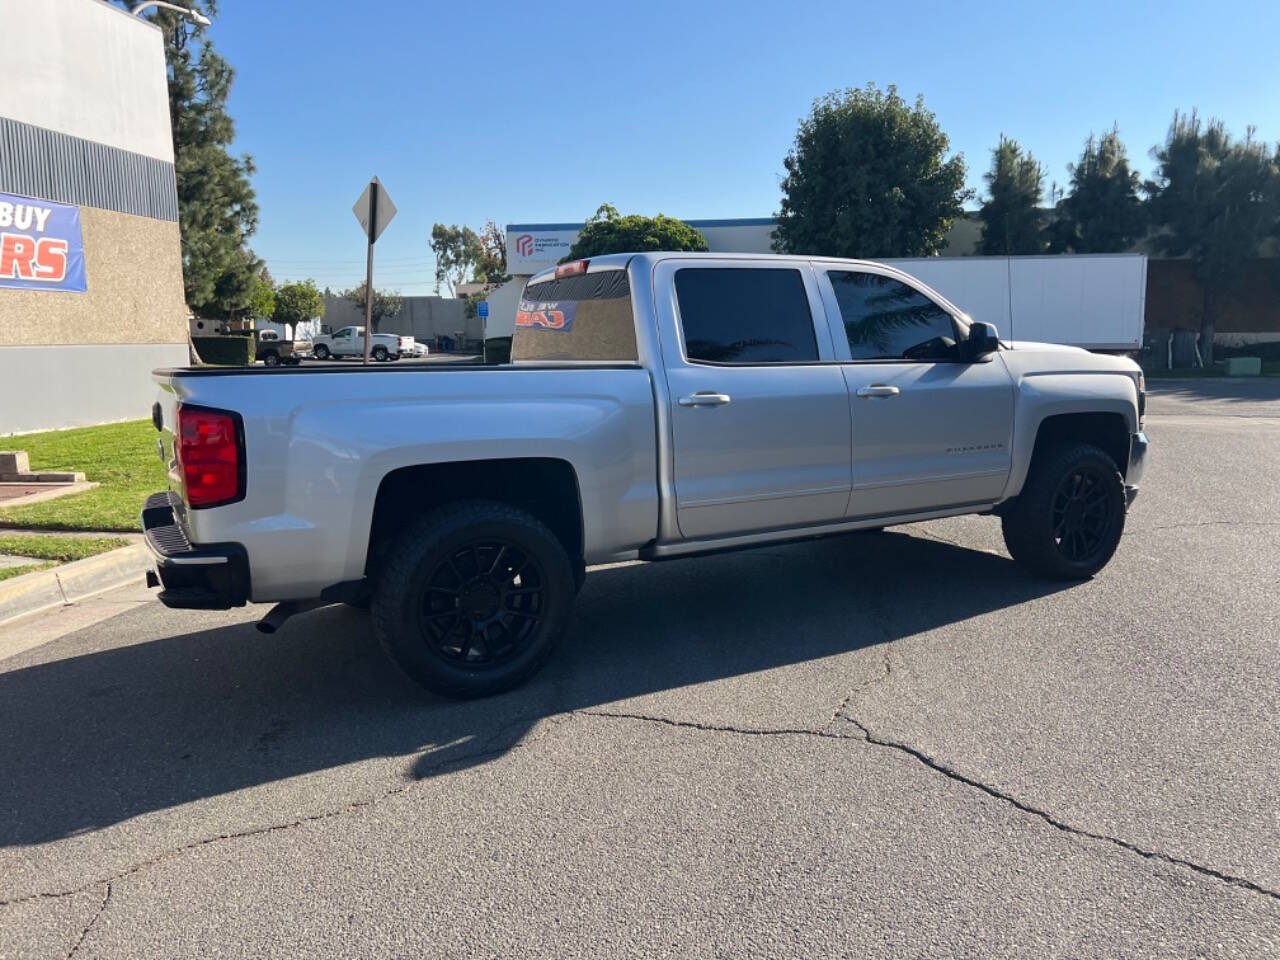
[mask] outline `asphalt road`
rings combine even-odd
[[[22,628],[58,638],[0,661],[0,957],[570,956],[1127,957],[1267,957],[1280,953],[1280,382],[1154,385],[1149,416],[1153,461],[1115,561],[1092,582],[1068,586],[1029,579],[1005,555],[994,519],[962,518],[893,531],[661,565],[612,567],[589,576],[564,650],[529,687],[468,705],[437,701],[402,679],[375,647],[364,615],[335,606],[298,617],[270,638],[248,625],[261,611],[173,614],[130,591]]]

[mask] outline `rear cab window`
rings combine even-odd
[[[511,353],[511,361],[582,361],[634,363],[638,358],[631,294],[627,271],[623,269],[608,269],[549,279],[527,285],[518,304]]]
[[[801,272],[794,268],[744,268],[684,267],[675,272],[675,288],[687,359],[691,362],[744,365],[801,363],[818,361],[819,354],[811,308]]]

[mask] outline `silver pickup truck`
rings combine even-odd
[[[649,253],[571,262],[530,278],[519,306],[510,364],[501,366],[327,367],[254,372],[235,368],[158,370],[159,400],[153,410],[171,490],[150,497],[142,515],[163,603],[180,608],[227,608],[250,602],[279,602],[259,625],[269,633],[290,615],[324,602],[371,606],[374,631],[399,664],[423,685],[450,696],[484,695],[512,687],[539,670],[564,631],[588,565],[631,559],[656,561],[962,514],[998,515],[1010,555],[1041,577],[1086,578],[1101,570],[1115,551],[1146,457],[1143,376],[1131,360],[1056,345],[1000,342],[993,325],[974,321],[912,276],[876,263],[814,258]]]

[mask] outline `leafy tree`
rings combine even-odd
[[[707,243],[702,234],[683,221],[661,214],[651,217],[640,215],[621,216],[615,207],[607,203],[601,205],[585,225],[564,260],[574,260],[612,253],[656,251],[707,251]]]
[[[374,334],[378,332],[380,324],[383,320],[393,318],[398,315],[402,307],[402,300],[398,293],[379,290],[375,288],[373,294],[373,300],[371,312],[372,325]],[[356,306],[360,310],[362,317],[366,307],[366,285],[362,283],[356,287],[343,292],[343,297]]]
[[[437,223],[433,226],[430,246],[436,258],[435,280],[437,294],[442,283],[447,285],[451,296],[456,296],[456,287],[465,281],[484,253],[480,238],[470,227]]]
[[[988,198],[984,200],[979,212],[983,230],[978,252],[986,255],[1017,255],[1044,252],[1043,221],[1040,205],[1043,194],[1044,170],[1029,152],[1024,153],[1017,142],[1002,135],[999,144],[994,150],[991,168],[983,177],[988,185]]]
[[[313,280],[309,279],[302,281],[283,284],[276,292],[275,320],[286,325],[291,338],[296,338],[298,324],[307,322],[324,314],[324,301]],[[360,307],[364,305],[361,298]],[[375,296],[375,310],[377,305]]]
[[[507,258],[505,240],[505,234],[493,220],[488,220],[479,235],[481,252],[474,266],[473,275],[477,281],[493,285],[504,283],[510,278],[507,269]]]
[[[249,306],[250,315],[256,319],[272,320],[276,306],[276,290],[274,281],[265,264],[255,278]]]
[[[833,92],[815,101],[809,115],[801,121],[793,147],[784,161],[783,199],[773,246],[781,252],[874,258],[934,255],[945,246],[945,234],[973,193],[965,188],[965,165],[962,155],[946,156],[950,142],[920,96],[911,107],[898,94],[895,85],[884,91],[869,83],[866,88]]]
[[[1050,251],[1056,253],[1112,253],[1126,251],[1146,233],[1147,214],[1139,193],[1141,182],[1139,174],[1130,167],[1125,147],[1119,137],[1118,128],[1114,128],[1098,138],[1090,134],[1078,163],[1067,166],[1071,177],[1071,192],[1057,205],[1057,218],[1051,228]]]
[[[1202,290],[1200,350],[1206,365],[1213,362],[1213,338],[1223,301],[1240,278],[1250,258],[1258,255],[1261,243],[1274,228],[1280,204],[1280,176],[1275,155],[1254,138],[1251,126],[1243,140],[1235,140],[1217,118],[1203,125],[1195,109],[1188,115],[1176,111],[1164,144],[1153,148],[1152,155],[1158,164],[1155,179],[1147,183],[1153,226],[1152,247],[1166,256],[1190,258]]]
[[[233,157],[228,149],[234,138],[234,126],[226,105],[235,72],[215,50],[204,30],[170,11],[157,8],[147,16],[163,32],[174,148],[185,293],[188,307],[199,316],[218,318],[241,316],[250,311],[261,263],[244,245],[257,227],[258,210],[250,181],[254,166],[250,156]],[[217,0],[178,0],[178,4],[216,16]],[[129,9],[137,0],[116,0],[120,6]]]

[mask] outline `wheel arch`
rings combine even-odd
[[[467,500],[489,500],[508,504],[524,510],[545,524],[562,543],[578,578],[584,568],[584,540],[582,496],[576,470],[568,460],[551,457],[520,457],[467,460],[403,466],[388,472],[380,481],[375,499],[365,560],[365,575],[375,577],[381,553],[391,543],[409,513],[420,515],[445,504]]]
[[[1132,433],[1128,419],[1123,412],[1094,410],[1049,415],[1040,420],[1030,441],[1020,452],[1023,468],[1006,493],[1011,497],[1020,492],[1030,471],[1038,459],[1051,447],[1065,442],[1086,442],[1097,446],[1112,457],[1123,478],[1127,473]]]

